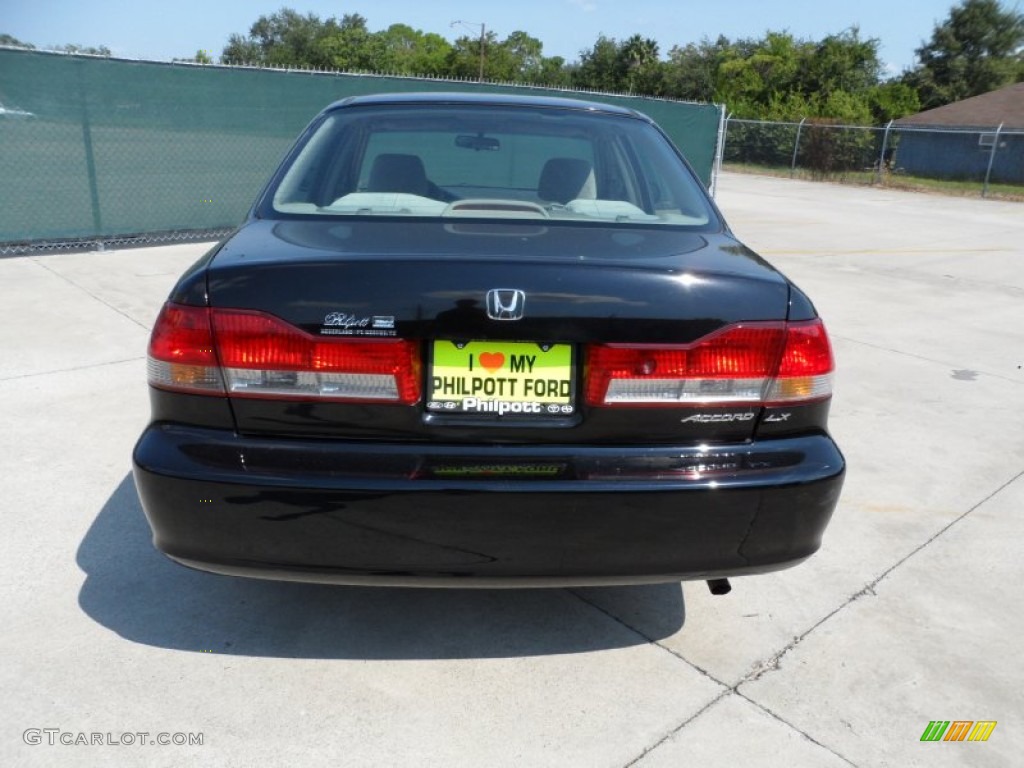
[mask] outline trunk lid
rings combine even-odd
[[[654,228],[546,225],[532,223],[349,221],[254,221],[245,226],[222,247],[207,267],[207,295],[211,307],[267,311],[315,337],[402,338],[421,344],[424,379],[424,401],[414,406],[284,401],[231,397],[239,431],[352,438],[447,440],[458,442],[659,442],[749,439],[757,422],[755,408],[724,408],[737,418],[681,421],[693,408],[587,408],[580,397],[587,343],[687,344],[734,322],[785,320],[789,301],[789,284],[775,269],[726,234],[705,235]],[[463,345],[469,342],[522,343],[567,346],[572,356],[575,407],[570,417],[547,420],[543,426],[516,418],[462,419],[428,409],[436,339]],[[488,292],[498,288],[523,292],[522,318],[512,321],[488,317]],[[724,409],[700,408],[700,412],[713,415]],[[486,346],[465,348],[487,355]]]

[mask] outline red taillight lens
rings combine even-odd
[[[232,396],[414,403],[420,399],[420,359],[414,342],[392,339],[320,339],[273,316],[256,311],[186,307],[167,303],[154,329],[150,347],[150,382],[158,387],[211,394],[228,392]],[[193,371],[191,379],[181,366],[203,369],[205,380]],[[202,383],[216,380],[216,388]]]
[[[688,345],[670,346],[646,345],[593,345],[588,348],[585,396],[588,404],[609,406],[758,404],[768,401],[806,400],[827,397],[830,392],[831,353],[821,320],[805,323],[786,324],[782,322],[737,324],[718,331]]]
[[[195,307],[166,303],[158,316],[151,335],[148,353],[148,376],[150,384],[162,388],[206,394],[224,394],[225,390],[214,349],[209,308]]]
[[[214,309],[213,317],[216,342],[229,393],[242,396],[283,397],[300,396],[353,401],[389,401],[412,404],[420,399],[420,363],[416,343],[394,339],[322,339],[306,333],[273,316],[253,311]]]
[[[811,321],[788,324],[785,345],[778,371],[765,396],[767,403],[787,403],[823,399],[832,395],[832,373],[834,369],[834,361],[830,344],[825,328],[820,319]]]

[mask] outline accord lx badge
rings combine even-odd
[[[487,316],[493,320],[520,320],[524,314],[526,295],[522,290],[514,289],[492,289],[487,292],[486,299]]]
[[[754,418],[756,414],[753,412],[735,413],[703,414],[694,415],[681,419],[681,423],[717,423],[740,422],[748,421]]]

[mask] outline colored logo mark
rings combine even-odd
[[[930,721],[919,741],[987,741],[997,725],[997,721]]]

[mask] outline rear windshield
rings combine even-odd
[[[643,120],[572,109],[435,105],[399,105],[343,108],[330,112],[316,125],[268,195],[270,204],[276,214],[307,216],[401,216],[435,218],[490,218],[663,225],[703,228],[714,220],[704,190],[661,133]]]

